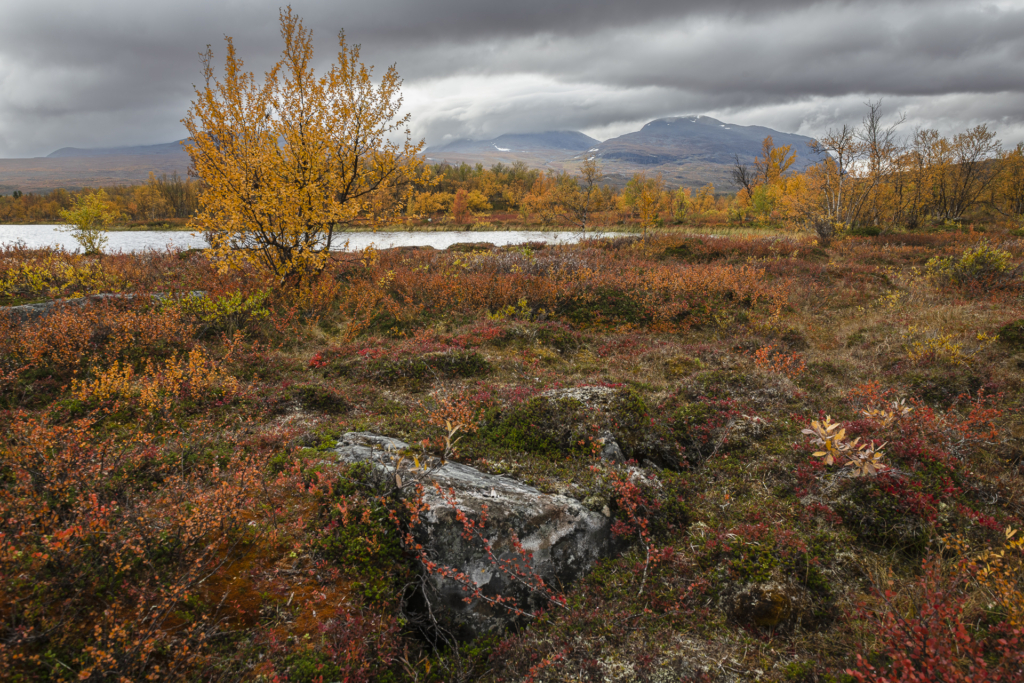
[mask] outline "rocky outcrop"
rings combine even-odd
[[[445,576],[439,571],[425,571],[423,608],[440,615],[450,629],[467,638],[500,629],[535,612],[549,601],[537,578],[552,590],[558,591],[587,573],[597,560],[615,551],[608,515],[589,510],[576,499],[545,493],[509,478],[487,474],[469,466],[451,462],[428,469],[411,470],[407,459],[399,462],[401,453],[410,447],[400,440],[367,433],[346,433],[335,448],[339,461],[349,463],[369,462],[384,477],[400,481],[406,495],[410,495],[415,483],[421,483],[426,507],[414,529],[415,540],[423,547],[424,560],[460,572],[472,585]],[[476,524],[482,524],[479,533],[466,533],[466,527],[459,519],[460,513]],[[498,596],[509,600],[511,608],[498,604]]]

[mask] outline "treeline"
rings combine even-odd
[[[887,127],[881,125],[879,104],[872,104],[863,125],[830,131],[812,145],[822,161],[801,172],[795,172],[796,152],[789,146],[776,147],[771,137],[764,139],[761,152],[750,164],[737,159],[732,173],[738,192],[722,195],[710,184],[698,189],[667,187],[660,176],[637,172],[620,192],[605,184],[595,161],[585,162],[575,173],[529,170],[524,164],[484,166],[437,164],[432,167],[435,185],[418,188],[408,203],[409,215],[443,216],[458,224],[471,221],[476,213],[503,212],[516,214],[524,222],[585,224],[636,223],[645,228],[668,224],[751,223],[763,224],[800,223],[809,226],[825,239],[849,229],[910,229],[972,221],[1004,220],[1024,224],[1024,142],[1007,151],[984,124],[947,138],[934,130],[918,130],[903,139],[896,134],[902,119]]]
[[[187,219],[198,209],[202,182],[191,178],[182,178],[177,174],[156,176],[151,172],[147,183],[136,185],[123,185],[101,188],[114,209],[128,221],[137,222],[150,222]],[[0,197],[0,222],[9,224],[57,222],[61,220],[60,212],[74,207],[79,199],[100,190],[86,188],[76,192],[60,189],[38,194],[16,191],[9,195]]]
[[[982,124],[948,137],[932,129],[918,130],[904,137],[898,133],[903,117],[887,127],[881,123],[880,103],[872,103],[862,125],[831,130],[811,145],[823,160],[801,173],[791,173],[794,156],[789,146],[777,147],[766,137],[761,154],[751,168],[737,160],[732,177],[741,188],[731,204],[738,218],[757,221],[787,220],[804,223],[813,228],[825,243],[840,231],[851,229],[918,228],[934,225],[954,225],[965,220],[1004,219],[1024,226],[1024,142],[1004,151],[995,133]]]
[[[578,227],[631,223],[645,230],[669,224],[751,223],[756,224],[802,224],[814,230],[825,243],[840,232],[851,230],[912,229],[970,221],[1004,220],[1024,226],[1024,142],[1006,151],[985,124],[946,138],[934,130],[918,130],[902,138],[897,131],[902,119],[883,127],[879,103],[872,103],[861,126],[832,130],[812,144],[822,161],[799,173],[793,169],[797,154],[788,146],[775,146],[771,136],[764,140],[761,152],[749,164],[737,158],[732,174],[737,193],[719,194],[711,184],[699,189],[667,187],[660,176],[637,172],[620,192],[607,183],[596,160],[588,159],[570,173],[531,169],[522,161],[491,166],[443,163],[431,165],[427,182],[406,190],[402,214],[408,223],[466,224],[480,220]],[[150,174],[148,183],[104,188],[108,200],[125,221],[140,223],[189,219],[199,208],[202,181]],[[79,199],[96,191],[87,189],[75,193],[60,189],[47,193],[0,196],[0,223],[58,222],[62,211],[74,207]]]

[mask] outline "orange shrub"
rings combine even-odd
[[[105,435],[91,416],[65,425],[21,412],[13,414],[4,426],[8,436],[0,444],[0,456],[5,472],[0,491],[0,618],[10,626],[0,647],[0,666],[9,675],[52,680],[182,678],[203,662],[207,637],[217,626],[208,616],[189,616],[185,603],[239,542],[263,478],[266,454],[250,454],[234,446],[221,465],[185,466],[184,456],[165,451],[159,444],[167,436],[142,433]],[[194,435],[202,427],[192,424]]]

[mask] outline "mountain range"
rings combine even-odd
[[[593,156],[599,161],[606,177],[614,184],[621,185],[637,170],[661,174],[669,185],[695,187],[711,182],[720,190],[736,190],[731,174],[736,157],[749,164],[760,154],[764,138],[771,135],[776,146],[789,145],[797,157],[794,168],[801,171],[818,160],[807,145],[814,139],[805,136],[781,132],[766,127],[729,124],[707,116],[685,116],[659,119],[649,122],[640,129],[602,142],[575,131],[556,131],[537,134],[505,135],[489,140],[458,140],[442,146],[428,148],[424,153],[431,162],[465,163],[490,165],[523,161],[534,167],[569,171],[582,160]]]
[[[97,187],[146,182],[150,173],[185,176],[191,163],[188,156],[179,142],[143,146],[88,149],[66,147],[57,150],[46,157],[13,159],[0,159],[0,194],[8,194],[15,190],[26,192],[43,192],[59,188],[72,190],[84,187]]]
[[[818,160],[809,149],[810,137],[776,131],[765,127],[734,125],[704,115],[656,119],[638,130],[602,142],[578,131],[552,131],[522,134],[507,134],[486,140],[461,139],[425,149],[424,155],[430,163],[511,164],[519,160],[534,168],[571,172],[584,158],[595,157],[600,163],[607,183],[620,187],[638,170],[661,174],[669,186],[700,187],[711,181],[719,191],[736,190],[730,174],[736,157],[748,165],[760,152],[763,139],[770,134],[777,146],[789,145],[798,157],[794,166],[799,171]],[[84,149],[69,147],[58,149],[46,157],[31,159],[0,159],[0,194],[19,189],[25,192],[39,192],[60,187],[72,188],[145,182],[150,172],[185,175],[189,166],[188,156],[179,141],[153,145]]]

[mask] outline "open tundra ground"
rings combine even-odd
[[[125,293],[31,315],[0,313],[0,669],[8,680],[511,681],[699,681],[1022,680],[1024,572],[1018,534],[1024,509],[1024,278],[1024,239],[994,230],[846,238],[824,250],[806,238],[757,235],[626,237],[571,246],[449,250],[409,249],[337,255],[320,278],[280,286],[256,272],[219,273],[201,251],[90,256],[7,247],[0,255],[0,304],[8,306],[101,293]],[[448,568],[417,545],[416,530],[431,513],[461,519],[442,492],[415,495],[420,470],[399,467],[407,480],[338,458],[337,442],[354,431],[405,441],[395,455],[420,465],[444,459],[576,501],[597,519],[609,517],[615,551],[574,583],[541,582],[496,521],[462,517],[453,543],[505,538],[494,564],[519,556],[520,589],[532,594],[507,630],[467,636],[446,612],[425,613],[422,589]],[[490,595],[492,611],[502,618],[501,595]]]

